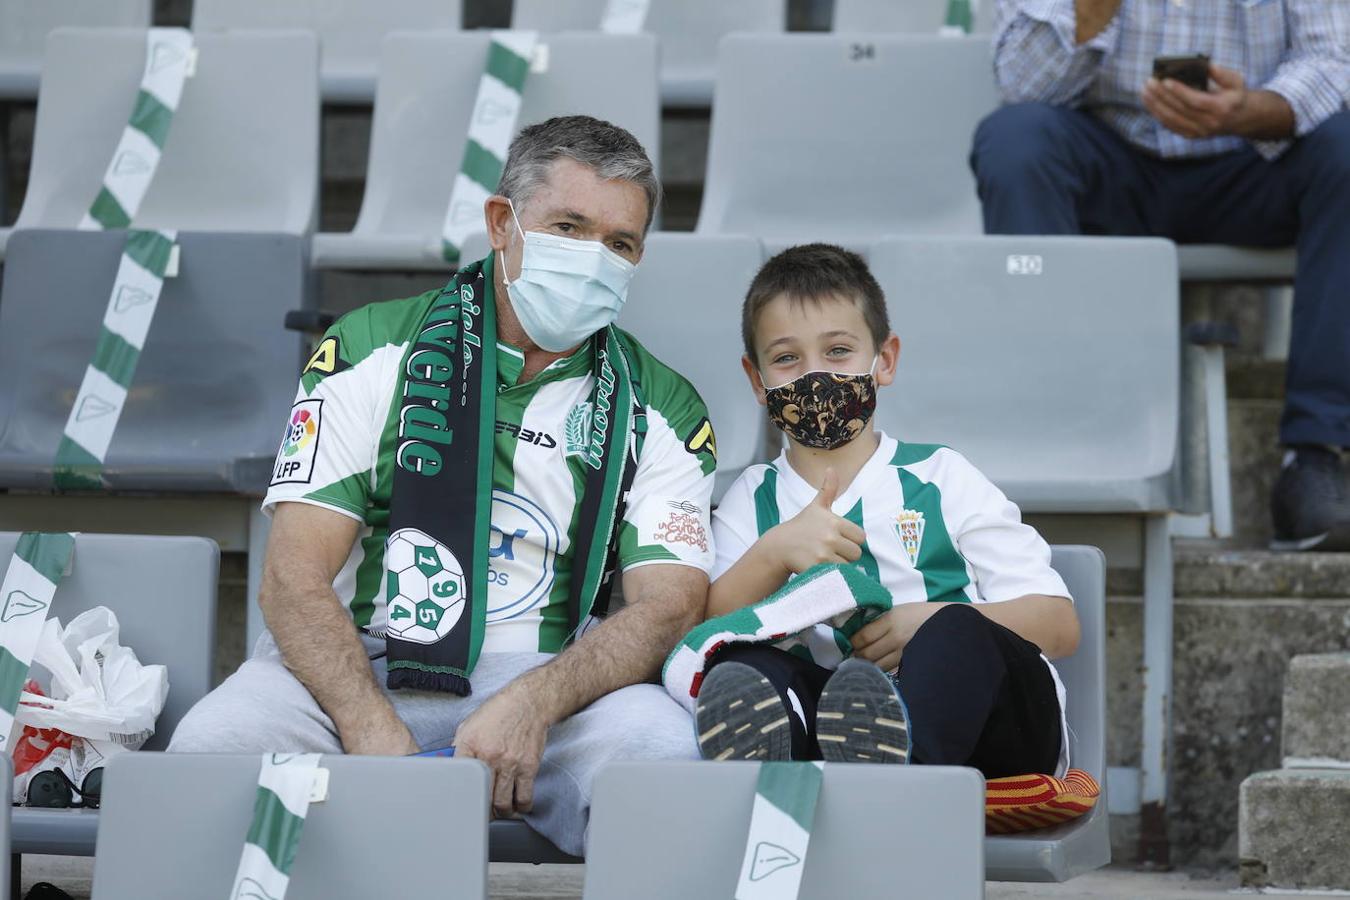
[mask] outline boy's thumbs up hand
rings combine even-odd
[[[864,530],[856,524],[835,514],[831,508],[839,493],[838,477],[832,467],[825,472],[816,497],[792,519],[777,526],[765,534],[763,540],[769,543],[780,566],[790,574],[799,574],[817,564],[852,562],[860,558],[865,540]]]

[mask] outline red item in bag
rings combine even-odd
[[[57,728],[40,729],[25,724],[19,738],[15,743],[13,751],[13,760],[15,776],[21,775],[40,763],[58,749],[63,748],[68,749],[72,746],[73,736]],[[34,680],[28,679],[24,686],[24,690],[30,693],[45,696],[40,687]]]

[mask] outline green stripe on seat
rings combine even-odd
[[[754,496],[758,533],[762,537],[768,530],[779,524],[780,518],[776,494],[777,471],[771,466],[766,469],[764,478],[761,484],[756,490]]]
[[[130,217],[117,200],[106,187],[102,187],[89,211],[89,215],[106,230],[126,228],[130,223]]]
[[[496,41],[491,41],[486,72],[496,78],[510,88],[518,93],[522,90],[529,68],[530,62]]]
[[[74,545],[74,537],[68,533],[46,533],[28,532],[21,535],[16,547],[15,554],[54,585],[59,583],[70,560]]]
[[[104,327],[101,331],[92,362],[93,367],[103,373],[126,390],[130,389],[139,358],[140,352],[122,337]]]
[[[252,822],[246,840],[262,849],[276,869],[283,874],[288,875],[293,864],[305,820],[289,811],[278,796],[271,790],[260,786],[257,792]]]
[[[821,768],[809,762],[766,762],[761,765],[756,791],[761,796],[790,817],[807,833],[811,831],[817,799],[823,776]]]
[[[12,714],[17,708],[19,698],[30,668],[29,664],[22,662],[6,648],[0,646],[0,708]]]
[[[970,602],[963,589],[969,584],[965,561],[952,542],[941,511],[941,492],[935,484],[923,481],[903,468],[896,469],[902,487],[904,508],[921,512],[924,517],[924,529],[915,567],[923,574],[928,602]]]
[[[54,466],[54,486],[60,490],[97,490],[103,487],[101,476],[104,463],[68,436],[63,436],[58,446]]]
[[[158,147],[162,149],[166,140],[174,112],[146,90],[142,89],[138,93],[129,123],[131,127],[143,133]]]
[[[470,139],[466,143],[464,156],[460,171],[467,177],[491,193],[495,191],[502,172],[503,162],[474,140]]]
[[[138,264],[156,276],[162,279],[166,270],[174,242],[155,230],[133,230],[128,232],[124,253]]]

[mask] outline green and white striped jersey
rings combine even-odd
[[[363,527],[333,587],[359,626],[377,628],[385,624],[383,566],[398,423],[394,394],[403,357],[438,290],[410,299],[371,304],[342,317],[329,331],[304,371],[263,508],[269,512],[280,502],[295,501],[324,507],[359,520]],[[582,457],[590,435],[591,351],[587,344],[524,383],[516,384],[525,362],[520,350],[498,341],[498,385],[487,619],[482,652],[529,651],[558,652],[568,637],[568,602],[577,514],[586,470]],[[713,564],[709,517],[716,449],[704,404],[691,384],[628,338],[633,371],[646,403],[646,434],[619,533],[619,569],[657,563],[688,565],[708,571]]]
[[[880,432],[878,449],[834,502],[832,512],[859,525],[867,536],[857,565],[887,588],[896,604],[911,602],[1000,602],[1031,594],[1070,597],[1064,582],[1050,565],[1050,548],[1035,530],[1021,521],[1019,509],[964,456],[944,446],[902,443]],[[772,464],[750,466],[726,492],[712,518],[716,553],[714,579],[730,568],[759,536],[781,522],[792,518],[814,499],[818,491],[794,472],[784,452]],[[821,627],[818,634],[804,636],[819,659],[837,652],[831,632]],[[1066,692],[1057,672],[1047,659],[1060,701],[1063,735],[1069,734],[1063,716]],[[1061,744],[1060,775],[1068,770],[1068,739]]]

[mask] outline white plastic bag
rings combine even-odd
[[[99,744],[109,743],[128,749],[137,749],[154,733],[155,723],[168,694],[167,669],[161,665],[142,665],[132,650],[119,644],[119,627],[114,613],[105,607],[97,607],[80,614],[63,630],[58,619],[47,620],[32,662],[47,669],[52,674],[48,697],[22,692],[16,718],[19,724],[57,729]]]

